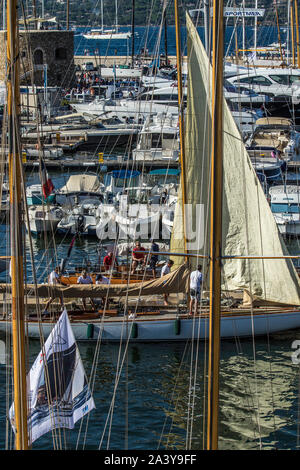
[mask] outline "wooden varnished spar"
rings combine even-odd
[[[24,340],[25,336],[24,317],[24,291],[22,230],[21,191],[21,175],[22,171],[20,151],[19,124],[20,107],[19,66],[18,30],[17,21],[17,0],[7,0],[7,68],[8,72],[7,83],[7,104],[9,147],[9,176],[10,198],[10,222],[11,256],[12,302],[13,361],[14,393],[14,406],[16,435],[15,446],[16,450],[28,450],[27,413],[26,373],[25,364],[25,349]]]
[[[210,309],[209,336],[208,377],[208,406],[207,429],[207,450],[215,450],[218,448],[218,423],[219,401],[219,377],[221,314],[221,267],[222,245],[222,205],[223,183],[223,55],[224,41],[223,18],[223,0],[214,0],[213,5],[213,42],[212,65],[212,133],[211,174],[211,204],[210,227]]]

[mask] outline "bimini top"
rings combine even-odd
[[[71,175],[65,185],[58,191],[59,193],[82,192],[98,192],[101,188],[101,184],[99,179],[97,175],[89,174],[81,174],[77,175]]]
[[[113,170],[110,174],[111,176],[115,178],[126,179],[138,176],[139,174],[140,176],[140,171],[134,170]]]
[[[275,117],[268,117],[264,118],[260,118],[255,122],[256,126],[274,126],[276,125],[281,126],[285,126],[289,127],[293,125],[292,120],[288,119],[289,118]]]
[[[169,168],[167,169],[159,169],[151,170],[149,173],[149,175],[174,175],[176,176],[180,174],[180,170],[178,169]]]

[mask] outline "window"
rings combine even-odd
[[[233,82],[237,84],[240,82],[241,83],[252,83],[252,78],[250,77],[244,77],[246,78],[237,79]]]
[[[284,85],[288,85],[289,83],[289,76],[287,75],[270,75],[270,78],[276,82],[277,83]]]
[[[43,56],[43,51],[40,49],[38,49],[34,51],[34,64],[38,65],[42,65],[44,63]]]
[[[162,146],[162,138],[161,134],[152,134],[152,143],[151,141],[152,148],[161,148]]]
[[[65,60],[67,57],[67,52],[65,48],[64,47],[60,47],[55,50],[55,59],[58,60]]]
[[[290,83],[292,84],[296,82],[299,82],[300,80],[300,75],[292,75],[288,78],[290,78]]]
[[[251,77],[251,81],[250,83],[257,85],[269,86],[271,85],[271,81],[266,78],[267,77],[261,76]]]

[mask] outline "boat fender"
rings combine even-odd
[[[135,322],[133,322],[132,325],[131,336],[133,339],[138,337],[138,324]]]
[[[94,324],[88,324],[87,329],[87,337],[88,339],[92,339],[94,335]]]
[[[181,321],[178,317],[176,320],[175,318],[174,325],[174,329],[175,335],[180,335],[181,325]]]

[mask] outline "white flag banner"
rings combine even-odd
[[[29,439],[31,443],[44,434],[56,428],[64,428],[73,429],[76,422],[92,410],[95,406],[86,378],[83,366],[66,310],[64,310],[48,338],[43,349],[36,359],[27,377],[28,405],[28,427]],[[11,405],[9,416],[14,431],[14,404]]]

